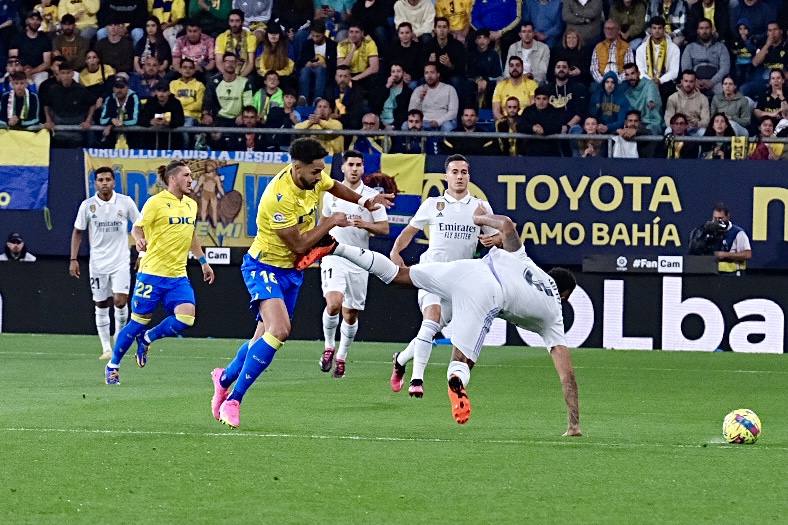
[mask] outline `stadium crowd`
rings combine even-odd
[[[607,156],[606,141],[589,139],[587,135],[614,134],[614,157],[723,158],[788,159],[782,143],[762,143],[761,138],[788,135],[788,104],[784,89],[788,50],[788,6],[778,0],[377,0],[39,0],[6,0],[0,4],[0,67],[6,71],[0,84],[0,125],[16,129],[62,124],[103,126],[103,133],[55,132],[54,146],[93,145],[99,147],[155,147],[159,145],[203,149],[285,151],[291,136],[272,134],[167,133],[183,126],[320,129],[389,129],[460,131],[468,136],[445,138],[315,135],[332,154],[351,146],[360,152],[453,153],[488,155]],[[507,131],[536,135],[583,133],[577,141],[473,139],[476,131]],[[719,142],[689,143],[680,138],[691,134],[719,137]],[[126,133],[122,128],[138,125],[160,129],[162,133]],[[633,136],[665,134],[664,142],[635,142]]]

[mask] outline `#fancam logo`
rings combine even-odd
[[[616,267],[617,271],[626,271],[627,269],[627,265],[628,261],[626,257],[622,256],[619,256],[616,260]]]

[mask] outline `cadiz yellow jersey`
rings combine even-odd
[[[248,254],[265,264],[283,268],[293,268],[295,255],[277,234],[276,230],[297,226],[301,234],[314,228],[316,221],[316,213],[322,193],[332,188],[335,182],[324,170],[320,179],[314,189],[306,190],[298,188],[292,178],[292,163],[278,173],[267,186],[260,201],[256,221],[257,233]]]
[[[469,27],[471,19],[471,12],[474,0],[436,0],[435,5],[436,17],[446,17],[449,21],[449,27],[451,31],[462,31]]]
[[[139,271],[146,274],[165,277],[186,277],[186,262],[194,233],[197,211],[197,203],[191,197],[183,196],[180,200],[167,190],[163,191],[149,198],[143,207],[140,219],[134,224],[143,229],[147,243],[147,254],[141,261]]]

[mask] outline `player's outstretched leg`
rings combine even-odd
[[[114,306],[114,310],[115,332],[117,339],[117,335],[128,322],[128,305],[124,305],[123,307]]]
[[[239,375],[245,361],[248,351],[249,341],[245,341],[239,348],[234,359],[230,363],[226,369],[220,368],[214,369],[211,374],[214,390],[211,402],[211,408],[213,417],[217,420],[220,418],[219,411],[221,405],[226,399],[229,393],[229,388]]]
[[[341,337],[336,360],[336,364],[333,375],[334,378],[339,379],[343,377],[345,373],[345,366],[348,350],[354,339],[358,329],[358,319],[352,324],[347,323],[343,318],[341,323],[340,330]]]
[[[422,323],[418,333],[414,340],[414,360],[409,393],[411,397],[422,398],[424,393],[423,386],[424,373],[432,350],[433,338],[440,329],[439,323],[426,319]]]
[[[147,364],[149,348],[152,343],[157,340],[166,337],[171,337],[175,336],[194,325],[195,320],[195,316],[186,314],[176,314],[167,317],[155,327],[141,334],[137,338],[137,350],[136,355],[137,365],[141,368]]]
[[[333,250],[333,255],[340,256],[352,262],[361,268],[373,274],[387,284],[390,284],[398,275],[400,268],[387,257],[381,253],[348,245],[340,244]]]
[[[448,395],[451,403],[452,415],[456,422],[460,424],[464,424],[469,420],[471,413],[471,404],[465,389],[470,379],[470,369],[467,363],[459,361],[452,361],[449,365],[447,372],[448,386]]]
[[[121,361],[128,349],[138,336],[143,333],[150,319],[142,317],[136,314],[132,313],[131,320],[121,331],[117,336],[113,350],[112,357],[105,370],[105,381],[107,385],[116,384],[120,384],[119,367]]]

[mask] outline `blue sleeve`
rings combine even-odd
[[[126,116],[126,118],[123,122],[124,126],[133,126],[137,124],[139,117],[139,107],[140,105],[139,98],[135,92],[129,96],[131,96],[130,106],[130,110]]]

